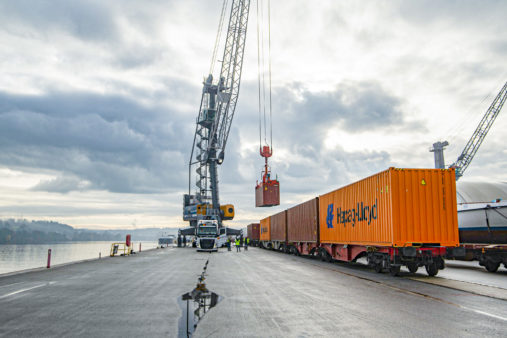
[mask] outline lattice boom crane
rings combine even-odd
[[[507,98],[507,81],[494,100],[483,117],[478,126],[469,140],[464,149],[458,158],[450,167],[456,168],[456,181],[460,178],[471,162],[495,120],[502,108]]]
[[[456,168],[456,180],[463,176],[466,169],[467,169],[483,141],[501,110],[507,98],[507,82],[506,82],[488,109],[460,155],[456,161],[448,167]],[[435,168],[444,168],[444,160],[443,151],[449,143],[445,141],[443,142],[438,142],[433,144],[433,148],[429,150],[435,153]]]
[[[250,4],[250,0],[232,0],[231,8],[220,74],[217,80],[213,79],[212,70],[203,83],[201,102],[197,119],[193,145],[189,162],[189,193],[184,195],[184,206],[183,217],[185,221],[190,221],[190,225],[195,227],[198,220],[212,219],[217,221],[221,228],[223,219],[232,219],[234,215],[234,207],[230,205],[220,206],[218,183],[218,166],[224,162],[225,150],[238,98],[239,92]],[[192,168],[196,168],[195,186],[196,190],[195,194],[191,194]],[[218,35],[220,35],[221,27],[227,2],[224,2]],[[219,39],[218,36],[213,58],[215,58]]]

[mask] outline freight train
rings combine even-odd
[[[419,268],[424,266],[429,276],[434,276],[445,267],[444,259],[446,252],[456,250],[455,255],[461,255],[459,243],[455,175],[455,169],[410,169],[391,168],[341,188],[319,196],[283,211],[260,220],[260,229],[257,240],[253,224],[248,226],[248,233],[253,241],[259,241],[259,247],[281,251],[298,255],[312,255],[328,261],[335,260],[353,262],[364,256],[377,273],[388,271],[395,276],[399,274],[401,266],[406,266],[410,272],[415,273]]]

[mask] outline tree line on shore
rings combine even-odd
[[[35,244],[58,243],[84,241],[119,241],[124,240],[127,233],[132,234],[134,240],[145,240],[156,241],[159,235],[162,231],[166,232],[174,229],[161,229],[157,228],[137,229],[105,230],[76,229],[68,225],[51,221],[35,221],[8,219],[6,220],[0,220],[0,244]]]

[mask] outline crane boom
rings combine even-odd
[[[220,205],[218,185],[218,165],[222,164],[224,159],[226,146],[239,94],[241,76],[250,4],[250,0],[233,0],[232,2],[220,74],[218,80],[214,81],[213,74],[209,74],[203,83],[202,96],[196,126],[195,135],[189,162],[189,194],[184,196],[184,208],[183,219],[191,222],[191,226],[195,226],[198,219],[216,219],[221,227],[222,219],[231,219],[232,215],[225,215]],[[195,166],[197,175],[195,180],[196,190],[195,195],[191,195],[192,167]]]
[[[456,168],[456,181],[460,178],[471,162],[495,120],[502,108],[507,98],[507,81],[494,100],[483,117],[478,126],[469,140],[464,149],[458,158],[450,167]]]

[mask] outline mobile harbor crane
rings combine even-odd
[[[239,94],[241,76],[250,4],[250,0],[233,0],[231,4],[229,20],[224,50],[219,77],[216,81],[213,76],[213,71],[219,45],[222,28],[227,7],[227,0],[225,0],[222,9],[216,41],[209,74],[204,81],[200,106],[197,118],[193,144],[189,162],[189,193],[184,195],[183,219],[190,222],[190,228],[180,230],[181,235],[193,235],[197,237],[197,245],[200,250],[214,250],[224,242],[227,235],[239,235],[240,231],[226,228],[221,221],[234,219],[234,206],[230,204],[220,205],[218,182],[218,166],[223,163],[225,156],[225,150]],[[192,168],[196,168],[195,193],[191,194]]]
[[[501,110],[507,98],[507,82],[506,82],[488,109],[457,160],[448,167],[456,168],[456,180],[463,176],[466,169],[467,169],[483,141]],[[433,144],[433,148],[429,152],[434,152],[435,164],[436,168],[445,168],[443,151],[449,143],[445,141],[443,142],[437,142]]]

